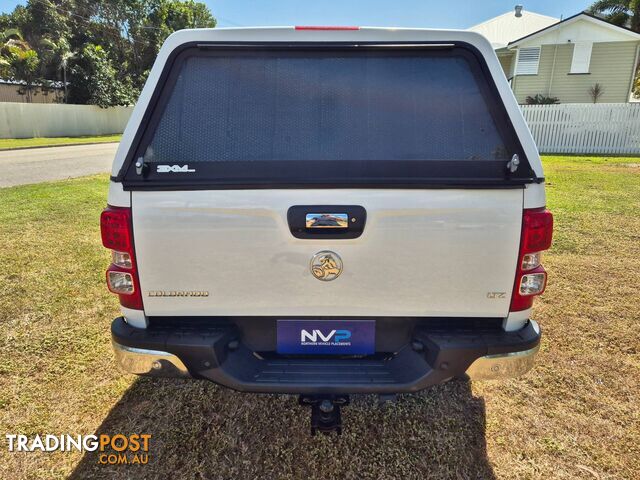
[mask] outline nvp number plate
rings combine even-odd
[[[282,319],[277,321],[277,352],[281,354],[322,354],[353,355],[366,355],[375,353],[375,320],[308,320]]]

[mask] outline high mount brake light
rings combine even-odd
[[[542,294],[545,290],[547,279],[546,270],[540,265],[542,251],[549,249],[552,243],[553,225],[553,217],[550,211],[545,208],[539,209],[525,209],[523,213],[522,231],[515,282],[511,301],[510,312],[525,310],[532,307],[534,297]]]
[[[106,274],[107,285],[110,291],[119,295],[121,305],[127,308],[142,310],[143,304],[134,252],[131,215],[130,208],[108,206],[101,214],[101,233],[103,245],[107,248],[112,250],[112,263],[108,268]]]
[[[295,26],[295,30],[317,30],[315,31],[324,30],[336,30],[340,31],[351,30],[358,30],[361,28],[357,26]]]

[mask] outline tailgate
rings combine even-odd
[[[523,189],[443,189],[423,190],[329,189],[138,191],[132,192],[134,238],[145,312],[149,316],[360,316],[450,316],[507,317],[517,261],[523,203]],[[287,209],[297,205],[352,205],[366,209],[366,224],[361,237],[350,239],[295,238],[291,233],[287,218]],[[324,249],[341,256],[344,270],[334,281],[320,281],[312,275],[310,265],[313,256]]]

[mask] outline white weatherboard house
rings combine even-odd
[[[519,103],[524,104],[528,96],[541,95],[558,98],[561,103],[590,103],[594,101],[590,91],[597,82],[603,91],[597,103],[623,103],[629,101],[638,59],[639,34],[628,29],[614,25],[600,18],[584,12],[562,20],[523,10],[520,5],[514,10],[468,29],[485,35],[492,44]]]

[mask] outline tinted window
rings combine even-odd
[[[467,60],[458,56],[439,56],[383,54],[356,55],[333,52],[270,52],[261,56],[230,54],[189,57],[184,63],[165,111],[145,155],[146,160],[154,162],[273,160],[311,161],[316,160],[429,160],[493,159],[506,156],[506,150]]]
[[[149,107],[153,109],[149,122],[143,123],[144,133],[131,159],[142,157],[149,166],[140,176],[131,165],[127,175],[130,185],[141,186],[149,181],[223,188],[238,186],[272,188],[313,184],[323,186],[423,185],[437,183],[530,180],[532,173],[491,79],[477,56],[466,48],[297,47],[253,48],[232,47],[188,48],[177,56]],[[521,156],[522,167],[514,175],[506,175],[506,162],[515,152]]]

